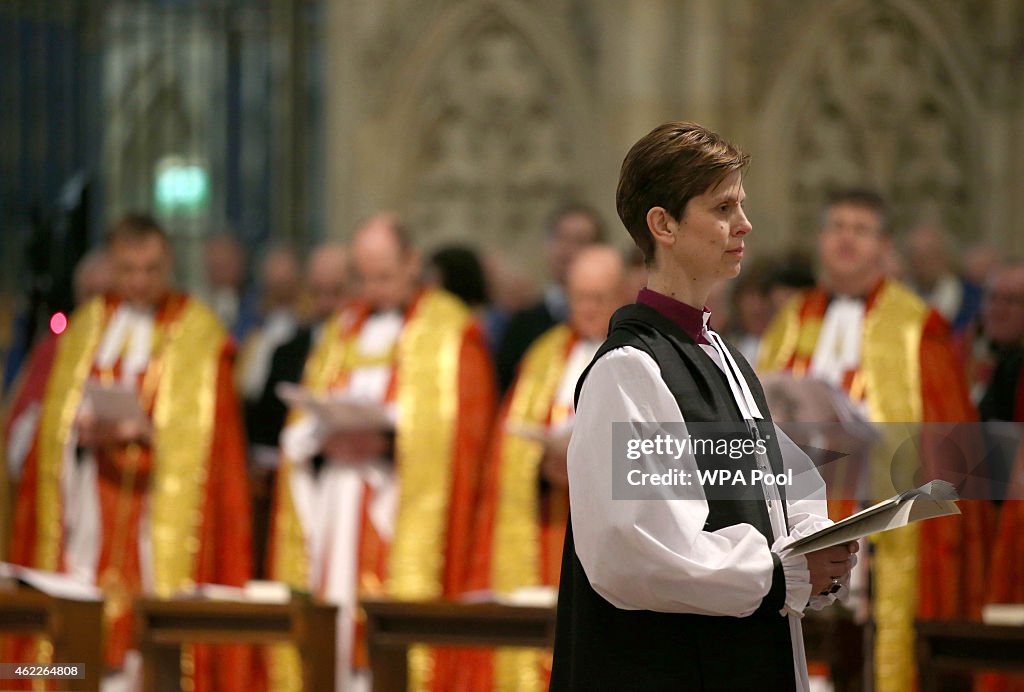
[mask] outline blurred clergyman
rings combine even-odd
[[[332,404],[322,416],[298,404],[281,436],[282,460],[278,471],[269,565],[270,575],[340,605],[338,636],[338,691],[366,690],[370,685],[367,654],[358,607],[358,598],[370,596],[416,599],[452,597],[462,590],[478,473],[494,411],[495,388],[490,359],[479,327],[464,303],[445,291],[421,287],[421,259],[404,225],[391,214],[380,214],[363,223],[352,240],[353,265],[358,282],[358,298],[325,323],[301,379],[304,393]],[[271,658],[271,681],[287,675],[290,653],[280,650]]]
[[[556,210],[549,221],[545,249],[549,272],[554,281],[545,290],[542,301],[512,316],[505,332],[496,362],[500,386],[503,391],[510,386],[521,358],[533,341],[551,327],[566,320],[568,316],[568,304],[565,292],[565,284],[568,268],[576,254],[588,245],[602,240],[604,233],[602,222],[595,211],[581,204],[570,204]]]
[[[578,253],[567,272],[568,321],[553,327],[536,340],[525,355],[515,381],[499,412],[484,478],[467,589],[473,591],[489,590],[506,596],[526,587],[549,587],[557,590],[569,503],[566,455],[574,417],[573,399],[577,381],[606,337],[610,317],[621,306],[625,269],[622,255],[613,247],[597,243]],[[460,682],[451,689],[516,689],[522,691],[546,689],[550,670],[542,653],[526,650],[497,650],[492,664],[487,654],[460,668]],[[536,680],[536,685],[512,684],[523,675]]]
[[[253,550],[255,570],[259,577],[264,576],[266,569],[266,549],[269,538],[272,496],[279,456],[278,442],[287,417],[287,407],[276,392],[280,383],[297,383],[301,381],[310,352],[323,332],[323,324],[342,307],[349,294],[349,255],[345,246],[337,242],[326,242],[314,248],[307,259],[305,275],[305,297],[308,304],[308,323],[298,327],[293,337],[276,348],[271,357],[268,371],[258,400],[245,406],[246,424],[250,447],[250,475],[253,509]]]
[[[5,558],[10,522],[13,516],[11,499],[14,493],[8,491],[8,481],[11,489],[20,476],[23,464],[36,433],[41,405],[56,353],[58,340],[64,328],[61,314],[50,327],[50,331],[37,340],[26,362],[14,382],[2,423],[5,448],[0,456],[0,462],[8,479],[0,478],[0,560]],[[75,305],[81,306],[94,297],[104,295],[111,289],[112,268],[105,250],[97,249],[86,254],[75,268],[73,278]]]
[[[949,232],[934,225],[924,224],[915,227],[908,232],[904,243],[909,282],[921,296],[948,321],[954,334],[961,334],[975,318],[981,306],[982,293],[979,286],[967,280],[956,271],[955,260],[957,253],[956,243]]]
[[[973,349],[971,367],[972,394],[979,403],[979,412],[983,420],[1024,421],[1024,262],[1019,261],[997,267],[993,270],[986,286],[981,313],[981,334]]]
[[[904,285],[886,276],[885,260],[892,247],[886,204],[880,195],[870,190],[852,189],[838,192],[829,199],[818,235],[821,286],[799,293],[784,306],[765,334],[759,355],[760,372],[788,371],[799,377],[815,377],[844,392],[872,423],[903,423],[977,420],[967,392],[963,370],[954,351],[945,319]],[[939,519],[879,535],[872,558],[874,620],[876,627],[876,690],[898,692],[914,687],[914,618],[979,619],[984,592],[991,509],[984,501],[963,501],[963,517]],[[892,494],[897,468],[879,463],[872,476],[872,491],[879,499]],[[920,460],[929,480],[944,472],[951,461],[929,448]],[[948,554],[935,547],[940,545],[962,546]]]
[[[280,433],[284,425],[287,408],[276,393],[277,385],[282,382],[298,383],[301,379],[309,354],[323,330],[324,323],[342,307],[349,296],[350,274],[348,250],[342,243],[330,241],[317,246],[307,258],[305,272],[305,299],[308,304],[306,323],[297,328],[292,338],[279,345],[272,354],[269,370],[257,403],[247,411],[247,424],[257,463],[263,465],[276,466]]]
[[[40,420],[19,485],[12,562],[62,573],[102,588],[105,599],[107,685],[130,685],[139,668],[132,637],[132,600],[141,593],[167,598],[205,582],[241,585],[250,575],[249,528],[242,431],[232,377],[230,340],[212,312],[197,301],[171,289],[172,255],[168,236],[154,219],[134,213],[115,222],[107,236],[107,248],[113,268],[115,294],[90,300],[75,311],[58,347],[41,408]],[[194,689],[248,690],[246,650],[236,646],[214,658],[207,647],[194,648]],[[35,652],[22,652],[22,657],[8,660],[34,660]]]
[[[260,312],[258,323],[249,331],[240,347],[238,362],[236,366],[236,379],[240,395],[247,406],[252,404],[261,394],[265,385],[273,354],[277,347],[294,337],[299,325],[298,304],[301,287],[300,268],[295,254],[285,248],[273,248],[262,260],[259,274]]]
[[[240,241],[230,233],[222,232],[208,237],[203,246],[206,291],[205,296],[212,309],[238,343],[242,341],[249,330],[255,325],[258,316],[255,304],[245,292],[246,267],[246,252]]]

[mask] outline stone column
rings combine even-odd
[[[619,36],[612,62],[621,66],[614,80],[618,84],[619,106],[618,128],[624,139],[632,143],[659,123],[672,117],[670,90],[686,78],[676,67],[672,55],[680,53],[680,46],[673,45],[674,26],[672,21],[674,1],[668,0],[635,0],[624,4],[622,22],[617,32]]]
[[[681,13],[675,24],[679,27],[680,45],[674,47],[680,54],[681,71],[678,86],[682,90],[680,116],[724,133],[737,124],[725,122],[721,110],[724,76],[727,71],[725,48],[732,47],[732,40],[723,40],[725,36],[722,13],[730,10],[715,0],[690,0],[686,11]]]
[[[989,108],[989,119],[984,128],[987,152],[985,173],[988,180],[978,186],[984,197],[981,207],[986,210],[986,218],[980,220],[986,225],[978,230],[978,240],[988,240],[1012,255],[1024,254],[1024,235],[1020,231],[1021,220],[1024,216],[1024,201],[1018,193],[1019,182],[1024,174],[1024,87],[1017,78],[1024,64],[1020,46],[1024,36],[1020,23],[1024,18],[1024,13],[1015,0],[994,0],[990,29],[992,47],[987,67],[985,100]]]
[[[351,31],[354,3],[331,1],[325,3],[325,23],[323,31],[324,61],[324,142],[326,150],[324,165],[324,236],[330,238],[345,238],[349,234],[358,214],[355,198],[357,187],[354,132],[358,109],[358,98],[355,87],[357,70],[354,46],[356,38]]]

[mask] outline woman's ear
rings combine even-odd
[[[648,212],[646,218],[648,227],[653,237],[656,244],[671,245],[675,243],[675,235],[678,225],[668,212],[662,207],[652,207]]]

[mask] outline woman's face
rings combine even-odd
[[[669,225],[678,238],[668,251],[674,256],[675,262],[691,280],[703,282],[734,278],[739,273],[744,252],[744,237],[753,229],[742,207],[745,196],[740,172],[736,171],[705,192],[690,199],[679,221],[670,220]]]

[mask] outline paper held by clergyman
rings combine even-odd
[[[133,388],[122,385],[104,385],[94,380],[88,380],[85,385],[84,394],[84,404],[98,420],[105,422],[118,422],[142,419],[146,417],[140,406],[137,392]]]
[[[327,430],[344,431],[378,430],[385,431],[394,429],[394,423],[385,407],[375,401],[344,395],[318,396],[304,387],[283,381],[277,385],[275,392],[282,401],[290,406],[303,410],[316,418]]]

